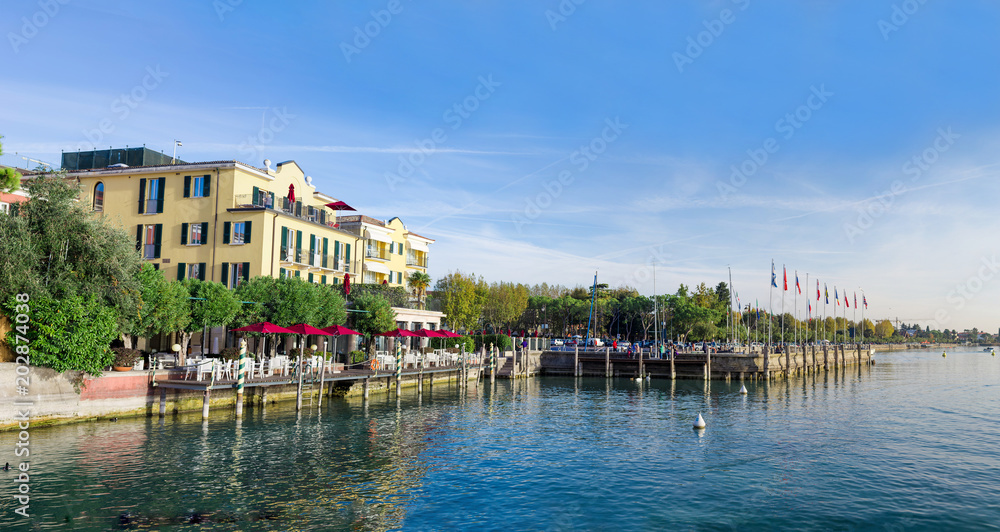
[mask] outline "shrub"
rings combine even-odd
[[[364,352],[359,350],[354,350],[349,353],[350,357],[350,363],[353,364],[361,363],[365,360],[366,356]]]
[[[461,348],[464,347],[466,353],[473,352],[476,348],[476,343],[471,336],[462,336],[457,338],[431,338],[429,345],[435,349],[453,349],[456,344]]]
[[[116,311],[95,297],[68,296],[57,300],[45,297],[31,298],[29,318],[26,336],[30,342],[31,350],[30,360],[32,365],[50,368],[60,372],[75,370],[84,371],[93,375],[98,375],[113,362],[114,355],[108,347],[118,335],[118,317]],[[9,316],[17,316],[17,303],[13,298],[4,304],[4,312]],[[17,334],[8,334],[6,339],[13,351]]]
[[[134,366],[141,355],[140,350],[122,347],[117,347],[111,349],[114,354],[112,365],[116,367],[127,367]]]
[[[292,348],[289,352],[289,357],[297,359],[299,356],[299,348]],[[310,348],[304,348],[303,351],[305,357],[312,357],[315,352]]]
[[[496,347],[503,351],[512,349],[512,345],[511,338],[505,335],[495,334],[487,334],[485,335],[472,335],[471,337],[475,343],[475,350],[477,351],[481,349],[484,345],[488,348],[491,343]]]
[[[239,358],[239,348],[235,347],[226,347],[220,351],[218,358],[225,360],[235,360]]]

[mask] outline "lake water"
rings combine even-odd
[[[247,410],[241,424],[221,410],[204,425],[199,414],[156,419],[138,418],[31,429],[31,520],[13,514],[16,472],[0,472],[0,530],[29,530],[669,530],[806,529],[921,530],[998,528],[1000,517],[1000,357],[973,350],[948,352],[922,350],[876,355],[877,365],[771,383],[746,383],[749,395],[738,395],[739,383],[661,380],[642,385],[628,380],[546,378],[459,389],[441,385],[419,398],[411,390],[400,399],[374,396],[369,401],[337,399],[294,413],[294,403]],[[2,460],[13,463],[16,433],[0,433]],[[692,431],[691,424],[700,411],[709,425],[705,431]]]

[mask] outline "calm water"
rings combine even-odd
[[[908,530],[987,529],[1000,527],[1000,360],[980,351],[954,351],[943,359],[939,350],[877,355],[877,366],[765,385],[748,383],[749,396],[738,395],[739,384],[655,381],[644,386],[625,380],[547,378],[515,383],[499,381],[493,394],[484,383],[464,394],[441,384],[419,399],[412,392],[399,400],[376,396],[366,405],[359,400],[334,400],[297,414],[284,405],[248,410],[241,424],[221,413],[203,425],[200,415],[93,423],[32,430],[31,524],[13,513],[14,472],[0,472],[0,529],[161,530],[512,530],[839,529]],[[14,463],[14,433],[0,433],[0,459]],[[709,425],[701,434],[690,428],[700,411]],[[187,525],[194,515],[206,521]]]

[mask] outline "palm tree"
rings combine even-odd
[[[424,301],[424,296],[426,292],[426,288],[430,285],[431,277],[426,273],[415,271],[410,274],[407,280],[410,287],[415,290],[418,298],[418,302],[420,309],[424,309],[425,306]]]

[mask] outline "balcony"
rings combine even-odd
[[[428,261],[427,257],[408,256],[406,262],[407,267],[416,268],[421,268],[426,269],[428,266]]]
[[[390,260],[391,258],[388,252],[379,248],[375,247],[368,247],[366,250],[366,258],[370,258],[382,260]]]
[[[310,271],[328,274],[336,272],[347,273],[351,271],[349,263],[341,258],[333,255],[319,253],[305,249],[282,246],[280,249],[280,260],[285,268],[296,269],[304,269],[308,268]]]
[[[335,226],[335,217],[326,212],[325,207],[304,205],[300,202],[290,202],[287,197],[273,197],[269,191],[261,190],[255,199],[253,194],[238,194],[234,196],[234,203],[233,210],[254,209],[272,209],[292,217],[309,222],[331,228]]]
[[[241,194],[235,195],[235,206],[238,208],[251,208],[255,207],[260,208],[273,208],[272,200],[269,191],[260,190],[255,201],[253,194]]]

